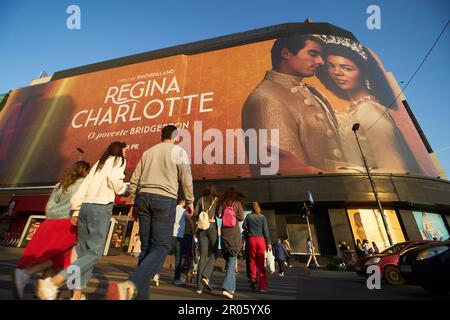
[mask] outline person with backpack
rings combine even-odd
[[[208,185],[202,194],[196,205],[193,216],[196,223],[196,230],[197,238],[199,242],[200,256],[197,269],[197,285],[196,292],[200,294],[205,287],[209,291],[213,291],[210,282],[218,252],[218,230],[216,216],[219,201],[218,200],[216,189],[214,185]]]
[[[261,209],[258,202],[253,202],[253,212],[247,215],[243,223],[242,228],[246,231],[248,242],[248,253],[250,272],[250,285],[252,289],[256,288],[258,273],[259,275],[259,289],[262,293],[267,291],[267,272],[265,268],[265,254],[267,249],[270,253],[272,248],[270,240],[268,224],[265,216],[261,214]]]
[[[242,240],[240,228],[238,222],[244,220],[244,215],[243,202],[245,197],[240,193],[231,187],[225,191],[220,200],[220,206],[218,212],[218,217],[222,219],[221,238],[221,243],[222,253],[226,261],[226,273],[224,281],[222,285],[222,294],[228,298],[233,299],[233,295],[236,289],[236,278],[235,267],[237,255],[239,254],[242,244]]]

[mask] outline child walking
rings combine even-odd
[[[14,273],[14,289],[16,297],[21,300],[24,296],[24,288],[32,275],[42,272],[44,278],[50,276],[53,270],[66,268],[70,263],[71,254],[77,239],[77,230],[71,220],[71,212],[70,199],[76,191],[77,192],[89,170],[90,166],[88,162],[78,161],[65,171],[60,180],[54,188],[46,206],[46,220],[42,223],[29,243],[19,261]],[[73,295],[78,295],[75,291]]]

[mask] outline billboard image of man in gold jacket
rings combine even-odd
[[[266,72],[264,79],[247,98],[242,111],[242,125],[244,130],[252,128],[257,130],[264,129],[279,129],[279,174],[286,175],[313,173],[324,171],[335,171],[339,164],[345,161],[339,136],[336,116],[327,99],[313,87],[302,82],[303,78],[312,77],[316,74],[318,68],[324,64],[322,56],[322,43],[320,39],[307,35],[292,35],[275,41],[271,50],[272,69]],[[252,174],[257,174],[256,166],[251,167]]]

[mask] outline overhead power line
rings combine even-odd
[[[420,64],[407,82],[406,84],[401,91],[395,98],[392,102],[386,109],[380,117],[362,133],[362,135],[366,133],[368,131],[387,113],[388,113],[390,108],[391,108],[398,98],[404,91],[408,86],[422,66],[427,59],[431,52],[438,42],[445,31],[450,22],[450,18],[446,23],[439,35],[425,56]]]

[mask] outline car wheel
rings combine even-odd
[[[432,294],[442,295],[446,295],[450,290],[448,286],[435,284],[427,284],[421,286],[428,292]]]
[[[400,285],[404,283],[405,281],[401,275],[401,274],[399,270],[396,266],[387,266],[384,268],[383,275],[385,281],[392,285]]]

